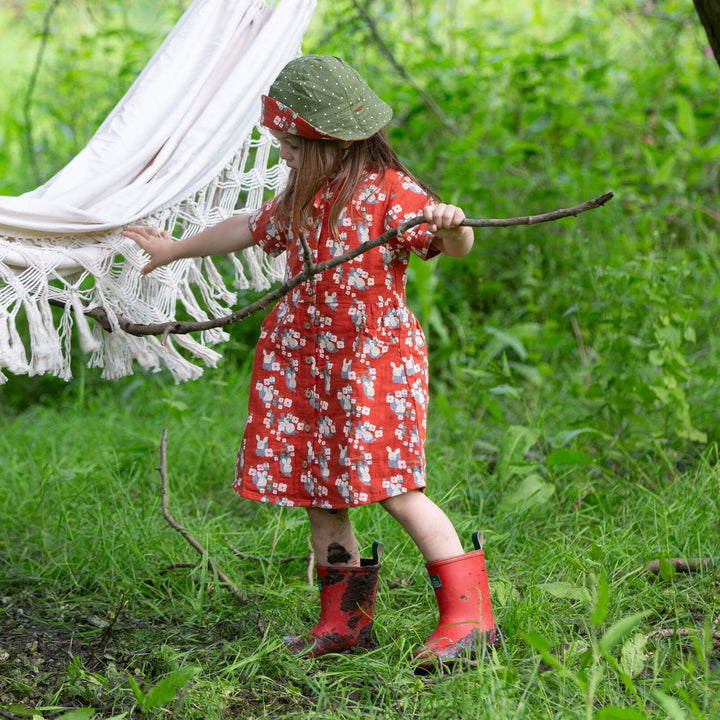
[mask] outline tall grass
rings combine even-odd
[[[281,650],[280,636],[307,628],[317,613],[317,592],[307,584],[307,526],[303,513],[240,501],[228,487],[243,417],[246,377],[227,367],[204,382],[180,386],[167,385],[162,377],[126,380],[112,385],[67,386],[51,404],[29,408],[7,423],[0,444],[5,463],[0,523],[2,621],[6,632],[0,645],[13,661],[0,674],[2,701],[94,706],[104,718],[136,704],[126,672],[147,689],[160,678],[188,665],[201,668],[179,701],[168,702],[176,717],[404,717],[513,718],[662,717],[664,703],[678,704],[669,717],[710,717],[719,712],[720,675],[712,624],[720,613],[717,572],[657,577],[643,570],[648,559],[671,557],[709,557],[716,553],[720,476],[712,453],[695,469],[661,485],[630,476],[611,480],[592,466],[555,476],[556,493],[544,503],[502,504],[508,480],[477,458],[477,428],[431,414],[429,460],[430,495],[445,507],[466,539],[475,528],[484,530],[495,613],[503,629],[503,645],[475,666],[431,683],[414,676],[407,654],[433,627],[435,608],[420,556],[398,526],[378,507],[360,508],[353,515],[362,547],[380,538],[386,545],[377,613],[379,649],[361,655],[305,661]],[[161,517],[158,448],[162,427],[169,430],[168,461],[171,512],[204,546],[208,554],[250,599],[243,606],[219,585],[190,547]],[[22,644],[51,636],[76,641],[75,662],[59,652],[56,667],[40,666],[36,690],[28,688],[27,664],[37,651]],[[193,568],[169,569],[174,563],[197,563]],[[651,636],[654,630],[672,631],[669,636]],[[617,621],[630,624],[609,634]]]

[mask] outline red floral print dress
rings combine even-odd
[[[425,336],[405,300],[406,272],[410,250],[425,259],[437,254],[426,225],[417,226],[388,243],[313,277],[282,298],[263,323],[255,357],[250,390],[249,411],[237,463],[234,487],[244,498],[290,506],[344,508],[376,502],[426,485],[424,449],[428,398],[428,368]],[[319,193],[314,204],[314,231],[309,233],[308,245],[317,263],[337,256],[419,214],[432,200],[413,180],[398,171],[389,169],[384,175],[368,172],[338,221],[339,241],[333,238],[328,225],[328,192]],[[274,216],[276,201],[269,201],[249,219],[255,242],[272,256],[288,251],[286,280],[303,270],[303,248],[288,226],[279,226]]]

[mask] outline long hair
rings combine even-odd
[[[329,227],[334,238],[338,238],[337,223],[342,210],[349,203],[359,186],[366,171],[370,170],[384,174],[387,169],[395,169],[407,175],[437,201],[437,196],[426,184],[414,177],[398,158],[384,133],[379,131],[366,140],[353,141],[349,143],[337,140],[311,140],[300,136],[292,139],[298,143],[299,170],[292,170],[286,187],[279,197],[277,209],[278,220],[284,224],[291,221],[294,232],[305,227],[312,219],[312,205],[317,194],[326,184],[330,183]]]

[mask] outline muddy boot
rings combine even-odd
[[[416,671],[423,673],[431,670],[440,664],[463,657],[471,657],[483,643],[495,645],[499,642],[499,631],[494,622],[482,544],[482,534],[477,532],[473,534],[474,551],[455,557],[439,560],[426,564],[435,593],[439,609],[439,621],[435,630],[420,648],[413,653],[413,657],[420,661]]]
[[[361,566],[344,566],[340,565],[316,566],[321,603],[320,619],[315,627],[309,634],[302,636],[286,636],[284,640],[289,652],[310,657],[316,657],[329,653],[336,653],[374,646],[373,620],[381,557],[384,549],[382,543],[374,542],[372,559],[361,558]]]

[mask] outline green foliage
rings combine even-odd
[[[442,10],[428,3],[399,4],[376,0],[366,5],[373,27],[350,0],[320,6],[305,42],[305,52],[337,52],[349,58],[396,110],[390,133],[401,156],[416,173],[475,217],[524,215],[576,203],[611,189],[616,197],[606,208],[542,227],[477,230],[476,250],[464,259],[412,263],[407,294],[429,336],[437,402],[451,414],[455,399],[473,384],[473,414],[489,419],[483,441],[497,449],[504,423],[536,427],[542,414],[544,440],[551,451],[575,452],[575,466],[599,454],[625,470],[644,457],[678,463],[692,462],[705,442],[716,440],[716,411],[698,407],[697,396],[707,397],[714,377],[712,317],[718,312],[716,236],[720,142],[716,120],[716,66],[696,45],[699,22],[692,7],[665,0],[653,15],[642,4],[585,2],[558,14],[551,2],[516,8],[500,2],[454,2]],[[6,191],[19,192],[49,175],[77,151],[138,72],[179,13],[178,3],[127,1],[115,4],[60,5],[56,10],[29,112],[20,113],[50,3],[28,4],[18,16],[0,15],[7,35],[27,34],[32,41],[17,45],[20,67],[0,97],[5,115],[0,127],[9,148],[1,176],[13,181]],[[259,326],[255,318],[236,329],[236,341],[226,349],[232,362],[244,356]],[[571,448],[556,444],[559,436],[582,429]],[[33,147],[27,147],[27,118],[33,121]],[[439,115],[420,93],[425,90],[442,109]],[[34,179],[30,156],[45,164]],[[532,495],[533,479],[521,493]]]
[[[685,290],[692,286],[692,270],[687,266],[681,267],[651,255],[638,260],[631,260],[622,268],[602,268],[593,282],[597,296],[585,312],[578,314],[580,324],[598,329],[596,338],[591,338],[594,357],[588,364],[584,395],[588,407],[586,413],[601,431],[612,434],[622,428],[622,438],[629,437],[626,449],[636,452],[645,449],[653,437],[666,444],[685,440],[705,444],[707,435],[693,426],[690,410],[690,384],[693,378],[692,365],[697,339],[694,327],[702,299]]]
[[[187,666],[178,669],[165,676],[151,687],[147,692],[143,692],[132,675],[128,675],[128,682],[139,706],[144,713],[151,709],[165,704],[175,699],[178,692],[199,672],[200,668],[192,666]]]
[[[55,9],[51,2],[20,2],[15,13],[0,7],[0,31],[7,52],[9,40],[14,51],[12,64],[1,68],[4,78],[0,91],[0,142],[10,151],[0,155],[0,194],[19,194],[44,182],[78,153],[130,85],[177,19],[179,3],[170,1],[147,3],[140,0],[122,0],[116,3],[107,3],[90,0],[85,3],[59,3]],[[38,58],[42,61],[35,75],[34,71]],[[46,40],[43,52],[43,36]]]
[[[502,648],[488,652],[479,665],[426,684],[415,676],[407,655],[433,629],[437,614],[421,558],[400,526],[377,506],[356,510],[352,517],[362,548],[378,537],[386,546],[376,617],[379,648],[362,654],[303,661],[283,651],[281,636],[307,628],[317,615],[317,592],[307,581],[307,526],[304,513],[238,501],[229,487],[247,399],[247,379],[227,364],[204,381],[175,386],[160,375],[93,384],[59,384],[54,397],[6,419],[0,449],[5,464],[0,495],[0,643],[0,708],[19,717],[11,705],[48,720],[77,707],[95,708],[96,718],[172,716],[196,720],[275,717],[396,718],[462,717],[496,719],[632,717],[631,709],[652,718],[676,706],[690,719],[719,713],[720,685],[712,623],[720,612],[717,570],[652,578],[640,570],[650,558],[707,557],[715,553],[720,474],[715,454],[709,452],[697,467],[655,486],[597,474],[595,465],[548,464],[543,435],[522,426],[509,426],[500,441],[493,471],[480,453],[476,427],[459,417],[446,422],[436,409],[431,415],[428,451],[430,494],[449,513],[468,546],[472,531],[483,527],[492,601],[504,637]],[[161,428],[168,427],[169,509],[250,600],[240,605],[207,570],[199,555],[163,520],[157,464]],[[556,488],[543,503],[502,504],[504,497],[533,473]]]

